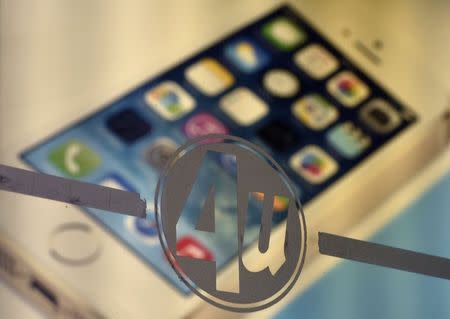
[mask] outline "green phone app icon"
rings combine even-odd
[[[49,155],[49,159],[53,165],[57,167],[63,174],[69,177],[79,178],[87,175],[96,169],[100,165],[101,161],[100,157],[91,149],[86,145],[77,140],[71,140],[53,149]]]
[[[306,32],[302,29],[296,24],[289,19],[285,17],[278,17],[273,19],[267,23],[262,27],[261,32],[264,38],[277,48],[283,51],[289,51],[293,49],[305,41],[307,37]]]

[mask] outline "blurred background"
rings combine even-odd
[[[218,40],[286,2],[272,0],[222,1],[195,0],[191,1],[118,1],[0,0],[0,163],[20,165],[10,159],[18,157],[18,152],[8,153],[19,143],[28,146],[45,137],[48,131],[57,132],[81,117],[89,114],[155,75],[173,66]],[[342,0],[338,1],[290,1],[298,9],[339,48],[360,46],[373,60],[357,57],[353,59],[363,70],[375,75],[378,81],[403,97],[410,95],[414,101],[421,101],[431,112],[448,108],[447,98],[450,94],[450,2],[442,0],[422,1],[417,0],[375,1]],[[0,281],[0,318],[26,318],[53,317],[55,313],[41,310],[39,305],[25,301],[27,298],[14,292],[14,288]],[[450,300],[448,282],[435,299]],[[436,314],[450,314],[443,301],[436,305]],[[10,206],[0,203],[0,214],[13,214]],[[89,300],[90,296],[77,295],[76,300]],[[320,298],[320,293],[311,292],[308,298]],[[323,312],[318,318],[329,318],[332,314]],[[213,316],[208,310],[198,316]],[[396,306],[392,305],[391,315],[395,315]],[[409,193],[401,196],[414,200]],[[292,318],[294,310],[284,315]],[[445,176],[445,168],[438,173]],[[356,312],[355,317],[364,315]],[[415,196],[422,196],[419,190]]]

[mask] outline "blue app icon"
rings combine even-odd
[[[144,236],[153,237],[158,235],[156,220],[152,219],[151,220],[139,218],[137,218],[134,223],[137,230],[140,234]]]
[[[249,73],[257,71],[264,67],[269,61],[269,57],[268,53],[257,44],[253,41],[246,38],[241,38],[232,42],[225,47],[225,55],[228,60],[240,70],[244,72]]]
[[[147,218],[137,218],[132,216],[128,216],[124,221],[127,228],[131,233],[135,235],[137,239],[138,239],[142,242],[152,246],[158,243],[158,230],[155,217],[153,212],[148,212]]]
[[[371,138],[368,136],[359,128],[351,122],[347,121],[336,126],[329,131],[326,136],[327,140],[331,145],[339,154],[348,159],[353,159],[357,157],[365,151],[371,144]]]

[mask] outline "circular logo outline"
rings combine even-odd
[[[178,148],[167,163],[158,181],[155,193],[154,208],[158,231],[158,236],[165,255],[171,266],[178,276],[189,288],[192,292],[205,301],[219,308],[230,311],[241,312],[249,312],[261,310],[269,307],[281,300],[293,287],[296,282],[297,282],[305,262],[307,247],[307,234],[306,219],[299,199],[294,190],[293,184],[287,175],[277,162],[262,148],[240,137],[224,134],[209,134],[189,140]],[[173,261],[177,260],[168,246],[163,229],[163,220],[160,205],[165,186],[166,179],[171,169],[178,159],[182,157],[188,152],[192,151],[195,147],[207,144],[222,143],[226,140],[240,143],[239,147],[246,147],[263,159],[279,174],[294,199],[301,229],[300,230],[300,242],[301,252],[297,261],[295,269],[291,276],[282,287],[270,297],[256,302],[250,303],[250,307],[245,307],[248,303],[229,305],[230,301],[221,299],[202,289],[197,288],[190,282],[190,278],[180,270]],[[289,225],[286,220],[286,231],[289,231]],[[210,297],[211,295],[225,304],[223,304]],[[239,258],[237,256],[232,258]]]

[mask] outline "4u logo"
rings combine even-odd
[[[267,307],[281,299],[294,284],[301,270],[306,250],[305,242],[306,232],[304,217],[294,191],[280,167],[271,158],[255,145],[236,137],[226,136],[209,136],[197,139],[181,147],[173,157],[157,188],[156,209],[161,241],[169,260],[181,279],[198,295],[208,302],[225,309],[237,311],[252,311]],[[229,175],[218,164],[223,155],[236,164]],[[285,220],[276,224],[277,214],[284,214]],[[212,254],[205,246],[214,248]]]

